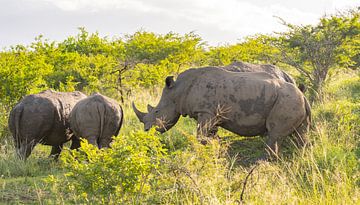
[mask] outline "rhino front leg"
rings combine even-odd
[[[52,157],[57,160],[62,150],[63,146],[63,144],[60,145],[52,146],[51,152],[49,157]]]
[[[197,137],[203,145],[207,144],[208,140],[208,138],[216,138],[218,129],[216,122],[213,116],[207,113],[199,113],[198,115],[197,122],[198,120],[197,129]]]

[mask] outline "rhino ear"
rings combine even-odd
[[[173,78],[175,77],[173,76],[168,76],[165,81],[166,83],[166,87],[171,88],[173,87],[175,83]]]

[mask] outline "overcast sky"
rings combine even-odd
[[[176,32],[182,34],[194,31],[211,45],[215,45],[238,42],[242,37],[259,33],[270,33],[274,31],[281,31],[285,29],[274,16],[278,16],[291,23],[298,24],[315,24],[321,16],[360,5],[360,0],[181,0],[177,1],[173,0],[0,0],[0,48],[6,47],[17,44],[28,44],[33,41],[35,37],[41,34],[47,39],[61,41],[70,35],[76,35],[79,27],[84,27],[91,32],[98,31],[101,36],[120,37],[126,34],[130,34],[140,29],[160,33]]]

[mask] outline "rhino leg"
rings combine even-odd
[[[217,124],[215,119],[213,115],[206,113],[199,113],[197,117],[197,137],[203,145],[207,144],[208,140],[207,138],[217,138],[218,125]]]
[[[267,144],[269,149],[269,152],[277,156],[279,152],[280,145],[284,138],[292,134],[295,130],[295,128],[299,127],[302,123],[306,115],[305,110],[299,108],[303,107],[303,100],[301,96],[295,97],[297,96],[285,95],[288,93],[280,93],[278,99],[273,108],[270,112],[268,117],[266,120],[266,126],[268,133],[268,139]]]
[[[284,138],[282,137],[273,136],[269,135],[266,143],[267,145],[267,150],[268,156],[272,157],[270,156],[278,157],[278,155],[280,151],[280,147],[282,143]]]
[[[80,146],[80,140],[77,138],[73,136],[72,139],[72,143],[70,149],[78,149]]]
[[[299,147],[303,147],[304,146],[308,143],[308,139],[306,135],[306,134],[309,130],[309,123],[307,119],[305,119],[303,123],[296,129],[294,134],[295,134],[296,145]]]
[[[90,136],[86,138],[89,144],[91,144],[97,147],[98,147],[98,142],[97,141],[98,137],[96,136]]]
[[[63,144],[60,145],[52,146],[51,153],[50,152],[50,157],[52,157],[57,160],[62,150],[63,146]]]
[[[33,140],[34,141],[26,142],[28,141],[22,142],[20,143],[16,151],[18,156],[19,156],[20,159],[25,160],[29,157],[32,151],[36,144],[37,143]]]
[[[111,137],[107,136],[103,136],[105,137],[100,138],[99,143],[99,148],[109,148],[110,146],[111,141],[112,143],[112,137],[110,136]]]

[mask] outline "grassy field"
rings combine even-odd
[[[206,146],[200,145],[195,138],[196,126],[194,119],[181,118],[178,124],[168,132],[162,135],[154,134],[166,149],[159,158],[153,157],[149,151],[157,149],[154,139],[139,131],[144,129],[130,108],[130,102],[134,99],[143,111],[146,106],[145,100],[149,100],[154,106],[159,98],[158,94],[150,96],[144,92],[132,97],[124,105],[125,119],[120,135],[116,140],[120,147],[113,152],[105,151],[93,154],[104,157],[99,159],[93,156],[86,164],[74,166],[65,163],[69,156],[68,150],[60,162],[55,162],[47,157],[50,152],[50,147],[38,145],[27,162],[19,161],[15,156],[10,135],[6,129],[6,117],[2,116],[0,121],[2,128],[0,139],[0,204],[115,204],[119,203],[136,204],[299,204],[360,204],[360,79],[358,74],[350,73],[332,78],[325,90],[326,96],[324,102],[313,105],[313,129],[308,135],[312,145],[302,149],[297,149],[290,139],[286,141],[280,158],[271,162],[255,161],[264,151],[264,141],[261,137],[245,138],[220,129],[221,141],[213,140]],[[109,187],[91,181],[86,182],[86,174],[97,176],[100,172],[104,175],[103,183]],[[131,167],[144,171],[127,181],[122,181],[127,176],[126,169]],[[142,165],[156,164],[150,169],[143,170]],[[131,162],[122,157],[130,151]],[[102,170],[102,163],[113,168]],[[144,162],[134,156],[144,156]],[[115,160],[126,160],[126,165]],[[123,185],[129,185],[130,189],[124,189]],[[88,148],[85,152],[89,154],[92,148]],[[121,142],[126,147],[122,151]],[[141,152],[142,146],[147,152]],[[156,147],[148,150],[147,146]],[[3,115],[8,111],[2,110]],[[95,189],[100,191],[94,194]],[[119,157],[119,153],[125,154]],[[147,173],[146,178],[142,174]],[[90,166],[92,162],[95,166]]]

